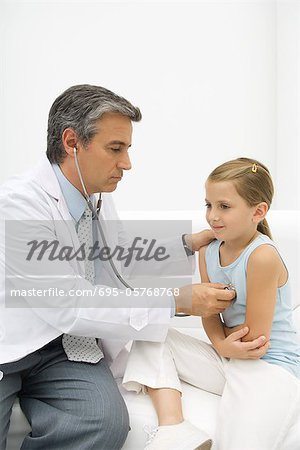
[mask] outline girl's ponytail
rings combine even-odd
[[[258,225],[257,230],[263,234],[268,236],[271,240],[272,238],[273,240],[270,228],[268,223],[266,219],[263,219]]]

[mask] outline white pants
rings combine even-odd
[[[220,357],[211,345],[170,328],[166,341],[162,343],[135,341],[132,347],[123,381],[124,388],[138,392],[145,386],[156,388],[172,388],[181,392],[181,386],[180,379],[199,388],[222,396],[218,416],[216,446],[218,450],[300,450],[300,439],[289,435],[298,429],[297,423],[298,417],[300,422],[300,381],[285,369],[261,360],[230,360]]]

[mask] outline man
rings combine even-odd
[[[30,173],[7,181],[0,190],[1,225],[1,261],[0,370],[3,378],[0,383],[0,450],[5,449],[10,413],[15,397],[19,396],[21,406],[33,430],[24,440],[22,450],[58,449],[62,450],[121,449],[129,430],[128,413],[108,365],[125,343],[132,339],[161,341],[165,339],[170,318],[175,312],[204,316],[222,312],[231,302],[235,294],[221,285],[198,284],[178,289],[175,296],[161,295],[159,308],[152,298],[133,297],[129,308],[123,282],[109,262],[99,259],[95,263],[88,258],[63,258],[72,246],[77,250],[101,233],[95,224],[95,193],[109,193],[115,190],[125,170],[132,168],[128,152],[131,145],[132,123],[141,120],[141,112],[123,98],[101,87],[80,84],[68,89],[56,99],[49,112],[47,155]],[[167,247],[171,265],[174,254],[178,260],[189,260],[190,254],[212,239],[210,231],[193,234],[180,237]],[[96,286],[116,288],[117,304],[113,295],[97,295],[91,302],[81,293]],[[117,218],[109,194],[105,194],[101,211],[106,219]],[[112,228],[109,234],[112,242],[118,244],[118,230]],[[19,290],[20,295],[16,302],[10,292]],[[37,252],[43,242],[43,255]],[[44,297],[33,298],[40,291]],[[54,256],[54,245],[60,256]]]

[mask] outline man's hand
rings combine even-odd
[[[260,359],[267,351],[271,343],[263,336],[248,342],[242,342],[241,339],[246,336],[249,331],[249,327],[245,327],[241,329],[232,333],[224,339],[214,344],[215,348],[220,355],[227,358],[238,359]]]
[[[211,241],[215,239],[215,237],[212,231],[212,230],[207,229],[200,232],[192,234],[186,234],[185,236],[185,240],[188,247],[193,251],[199,251],[200,248],[204,246],[209,244]]]
[[[231,303],[235,296],[235,292],[231,290],[225,290],[226,285],[217,283],[204,283],[200,284],[196,284],[185,286],[179,289],[179,295],[175,295],[176,309],[176,313],[183,313],[197,316],[208,317],[212,315],[222,313],[225,309],[231,305]]]

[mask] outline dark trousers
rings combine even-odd
[[[39,350],[27,356],[16,362],[0,365],[0,369],[4,375],[0,383],[0,450],[5,450],[7,436],[12,406],[16,397],[19,397],[21,407],[31,426],[32,430],[24,440],[21,450],[98,450],[121,449],[126,439],[129,429],[129,420],[126,406],[104,358],[96,364],[72,362],[68,360],[62,347],[61,336]]]

